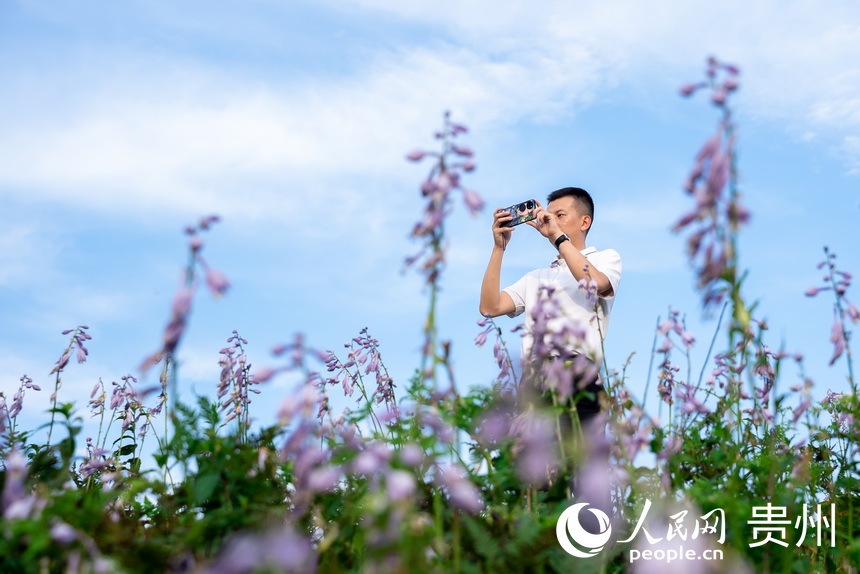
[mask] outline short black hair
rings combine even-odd
[[[548,203],[564,197],[573,197],[582,213],[589,216],[593,223],[594,215],[594,203],[590,194],[584,189],[577,187],[566,187],[554,191],[549,194],[547,198]]]

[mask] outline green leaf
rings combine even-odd
[[[198,477],[194,484],[194,500],[195,504],[200,504],[208,500],[212,495],[219,482],[219,475],[215,473],[208,473]]]

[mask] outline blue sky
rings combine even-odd
[[[415,272],[401,273],[403,259],[419,248],[407,237],[422,208],[418,187],[429,165],[405,162],[407,151],[430,147],[445,110],[472,129],[464,141],[475,150],[478,169],[465,180],[487,200],[488,211],[475,219],[457,204],[449,224],[449,264],[442,281],[440,332],[451,341],[459,387],[489,384],[496,374],[490,348],[475,349],[478,291],[492,243],[490,209],[573,184],[588,188],[598,204],[591,244],[620,251],[625,269],[607,340],[607,361],[618,369],[633,351],[629,385],[637,396],[643,392],[655,324],[670,306],[684,312],[697,339],[695,373],[716,325],[702,317],[682,239],[668,229],[691,205],[680,189],[699,146],[714,131],[718,113],[703,98],[681,99],[676,88],[701,77],[706,57],[712,54],[742,67],[741,89],[736,98],[742,192],[754,217],[741,238],[741,262],[750,272],[745,292],[771,324],[770,345],[804,353],[817,397],[846,387],[844,361],[829,369],[831,301],[803,297],[805,289],[820,282],[824,244],[837,252],[842,268],[860,274],[860,96],[860,9],[852,2],[832,2],[826,10],[807,2],[625,2],[401,2],[392,0],[196,2],[55,2],[7,0],[0,5],[0,386],[10,396],[25,372],[46,390],[29,396],[23,417],[41,418],[52,384],[49,372],[67,342],[61,331],[82,323],[91,326],[90,360],[68,367],[60,399],[85,403],[96,380],[117,381],[157,348],[185,257],[183,227],[212,212],[224,218],[206,237],[205,258],[232,279],[232,291],[220,301],[201,291],[179,354],[181,395],[214,394],[219,351],[234,328],[250,341],[251,358],[258,367],[275,364],[269,349],[302,331],[313,347],[338,349],[366,325],[378,340],[394,382],[405,384],[418,364],[427,297]],[[508,247],[501,280],[506,284],[554,257],[551,246],[527,229]],[[267,387],[253,414],[262,422],[273,422],[275,408],[294,386],[284,378]],[[506,334],[511,347],[518,349],[517,334]]]

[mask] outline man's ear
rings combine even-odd
[[[583,215],[582,218],[581,229],[585,234],[589,231],[592,224],[592,218],[588,215]]]

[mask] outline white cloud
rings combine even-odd
[[[823,12],[801,3],[748,5],[735,2],[707,6],[678,2],[658,8],[643,4],[543,2],[539,10],[531,3],[513,3],[500,10],[485,2],[432,4],[366,0],[353,3],[360,11],[382,11],[431,26],[447,37],[376,54],[344,78],[312,78],[297,86],[257,82],[177,57],[175,62],[142,58],[138,75],[123,74],[120,82],[89,78],[77,87],[84,92],[68,96],[63,120],[12,124],[0,136],[0,183],[30,195],[73,201],[112,211],[130,209],[172,209],[196,214],[202,204],[213,210],[254,217],[283,216],[289,203],[311,189],[326,190],[327,197],[342,186],[332,185],[358,175],[404,174],[403,154],[435,129],[441,108],[451,106],[459,118],[488,131],[526,119],[547,121],[587,104],[618,82],[677,84],[713,51],[744,66],[743,105],[761,116],[782,122],[805,138],[815,130],[846,138],[860,127],[860,73],[845,64],[860,59],[860,28],[850,25],[853,10],[844,6]],[[841,148],[850,165],[856,163],[856,146],[844,138]],[[46,110],[31,110],[23,116],[32,118]]]
[[[260,216],[281,211],[284,201],[294,197],[296,184],[323,187],[335,178],[403,171],[403,155],[439,126],[441,109],[449,107],[472,125],[511,124],[526,116],[545,118],[565,111],[572,102],[590,99],[602,80],[587,50],[576,48],[555,53],[515,44],[510,55],[493,60],[480,46],[440,44],[379,53],[350,76],[337,80],[317,79],[301,85],[251,84],[222,70],[216,71],[184,62],[149,61],[135,78],[124,72],[121,83],[92,78],[70,86],[80,93],[67,95],[62,120],[51,122],[40,115],[56,113],[45,109],[24,110],[25,121],[12,122],[0,137],[0,149],[6,159],[0,169],[0,183],[29,196],[76,201],[102,209],[173,209],[196,212],[198,204]],[[238,191],[251,200],[236,204],[234,196]],[[251,190],[246,187],[257,178],[266,184]]]
[[[20,286],[24,284],[35,284],[43,282],[54,274],[49,270],[58,253],[58,248],[45,238],[45,234],[39,230],[37,226],[31,223],[18,223],[11,221],[6,221],[0,230],[0,287],[7,286]]]
[[[829,3],[826,10],[807,2],[750,2],[735,0],[717,3],[688,2],[681,0],[657,4],[622,1],[600,1],[568,2],[560,0],[506,3],[503,10],[487,0],[406,3],[393,0],[356,0],[352,3],[363,9],[381,11],[407,20],[428,23],[487,56],[522,61],[520,54],[534,51],[559,63],[559,85],[570,91],[616,84],[673,87],[686,80],[695,81],[706,56],[714,55],[740,65],[743,71],[741,98],[743,111],[782,124],[794,133],[807,134],[811,126],[840,138],[860,129],[860,69],[850,63],[860,61],[860,7],[849,1]],[[581,86],[578,77],[565,74],[578,66],[589,66],[594,73],[591,83]],[[586,56],[580,59],[569,57],[572,49]],[[841,147],[849,154],[851,146]]]

